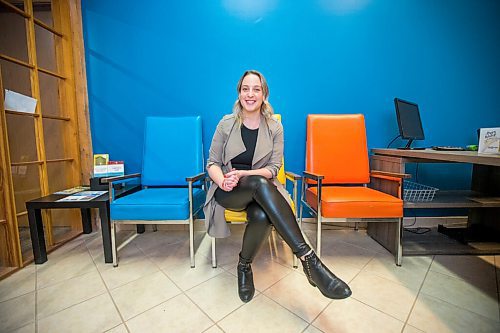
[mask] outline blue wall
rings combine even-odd
[[[206,153],[215,127],[222,115],[229,113],[236,96],[235,85],[245,69],[259,69],[267,77],[271,92],[270,100],[276,112],[284,115],[286,168],[299,173],[304,167],[305,120],[308,113],[365,113],[369,147],[385,147],[398,133],[392,98],[398,97],[419,103],[426,139],[419,145],[465,145],[477,142],[475,128],[500,126],[500,1],[390,0],[381,1],[359,0],[300,0],[138,1],[82,0],[93,148],[95,153],[109,153],[112,160],[125,160],[127,173],[140,171],[144,117],[150,115],[180,116],[185,115],[202,115],[204,139]],[[444,188],[468,188],[470,166],[451,165],[446,168],[420,164],[418,176],[420,182]]]

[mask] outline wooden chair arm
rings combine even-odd
[[[296,181],[301,179],[302,177],[299,175],[295,173],[289,171],[285,171],[285,174],[286,178],[290,180],[291,181]]]
[[[121,176],[109,177],[101,179],[101,182],[106,183],[111,183],[116,181],[128,179],[133,178],[137,178],[141,177],[141,174],[139,173],[135,173],[133,174],[125,175]]]
[[[389,172],[374,170],[370,171],[370,176],[374,178],[384,179],[401,183],[403,179],[406,179],[411,178],[411,174],[404,174]]]
[[[319,181],[324,179],[324,176],[322,175],[311,173],[313,172],[304,171],[303,173],[303,177],[309,179],[316,181]]]
[[[189,182],[195,182],[201,179],[201,178],[206,177],[206,173],[205,172],[201,172],[203,173],[200,173],[194,176],[190,177],[186,177],[186,181]]]

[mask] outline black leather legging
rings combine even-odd
[[[237,211],[246,210],[248,223],[245,230],[243,240],[242,249],[240,256],[248,262],[252,262],[257,252],[267,238],[273,226],[286,243],[289,245],[295,255],[300,257],[308,253],[311,249],[303,237],[292,210],[284,197],[282,196],[273,183],[265,177],[252,175],[240,179],[238,185],[231,192],[226,192],[219,188],[215,193],[215,198],[217,202],[225,208]]]

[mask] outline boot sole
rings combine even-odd
[[[337,300],[341,299],[345,299],[351,296],[352,294],[352,292],[348,295],[347,296],[335,297],[330,296],[324,293],[321,289],[317,288],[317,285],[312,282],[312,281],[308,279],[308,281],[310,284],[312,286],[318,289],[322,294],[324,296],[330,299],[337,299]]]

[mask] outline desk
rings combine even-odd
[[[67,201],[59,202],[56,201],[69,195],[63,195],[53,194],[26,202],[33,251],[35,264],[42,264],[47,261],[47,256],[41,209],[56,209],[75,208],[80,209],[82,218],[82,225],[83,233],[87,234],[92,232],[91,216],[90,211],[91,208],[97,208],[100,216],[105,263],[112,263],[111,239],[111,235],[109,215],[109,196],[107,193],[89,201]],[[130,193],[131,189],[124,189],[114,192],[119,194],[117,197],[126,193]],[[137,232],[144,232],[144,225],[137,225]]]
[[[377,149],[372,149],[373,154],[370,159],[371,169],[378,170],[405,173],[406,163],[465,163],[474,165],[470,190],[462,191],[438,191],[433,201],[429,202],[404,202],[404,208],[420,209],[465,208],[469,209],[467,230],[487,230],[492,234],[500,235],[500,155],[487,155],[469,151],[437,151],[429,149],[423,150]],[[386,229],[390,227],[378,223],[374,223],[369,226],[368,233],[388,249],[393,251],[391,243],[385,237]],[[500,253],[500,249],[483,251],[475,249],[468,251],[457,251],[456,247],[450,254],[485,254]],[[403,248],[403,253],[407,255],[420,254],[445,254],[441,251],[437,253],[431,253],[427,251],[410,251]],[[465,242],[471,233],[465,233]],[[387,187],[392,185],[383,185]]]

